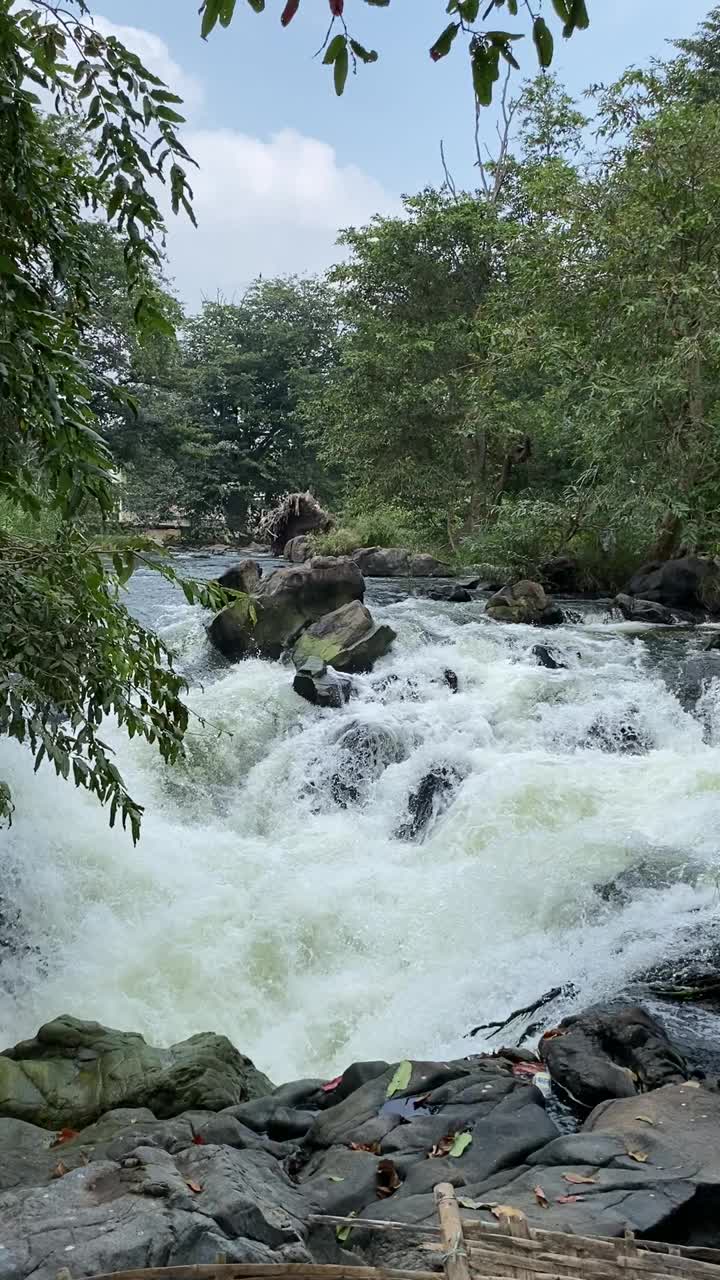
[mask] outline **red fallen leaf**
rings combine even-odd
[[[68,1173],[68,1169],[61,1160],[53,1170],[51,1176],[54,1180],[62,1177]]]
[[[401,1181],[396,1167],[392,1160],[385,1159],[378,1164],[376,1173],[377,1181],[377,1195],[380,1199],[390,1197],[400,1187]]]
[[[538,1184],[533,1189],[537,1202],[542,1208],[549,1209],[549,1202],[542,1187]]]
[[[344,6],[344,0],[329,0],[331,14],[335,17],[342,17]]]
[[[194,1134],[191,1142],[195,1145],[206,1145],[206,1139],[202,1135],[198,1134]]]
[[[432,1147],[429,1153],[429,1158],[441,1158],[448,1155],[453,1145],[455,1138],[455,1134],[451,1133],[446,1135],[437,1143]]]
[[[544,1065],[540,1062],[519,1062],[513,1065],[512,1072],[513,1076],[532,1076],[544,1070]]]
[[[547,1030],[540,1039],[540,1044],[547,1040],[559,1037],[567,1033],[565,1029],[557,1027]]]
[[[343,1076],[339,1076],[321,1086],[322,1091],[327,1093],[336,1089],[342,1081]]]
[[[300,0],[287,0],[287,2],[281,16],[281,26],[286,27],[298,11]]]
[[[353,1151],[365,1151],[376,1155],[380,1154],[379,1142],[377,1142],[367,1144],[349,1143],[349,1149]]]
[[[52,1148],[56,1147],[71,1141],[79,1135],[79,1131],[71,1128],[62,1128],[59,1132],[56,1138],[51,1145]]]
[[[187,1180],[186,1184],[191,1191],[196,1194],[201,1193],[203,1189],[201,1185],[195,1181]]]
[[[574,1195],[564,1195],[556,1197],[556,1203],[561,1204],[570,1204],[584,1201],[586,1197],[582,1195]]]

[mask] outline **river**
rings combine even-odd
[[[688,651],[700,648],[708,633],[660,632],[611,621],[602,605],[582,605],[580,621],[548,632],[494,624],[483,618],[484,603],[444,604],[417,598],[405,583],[369,582],[367,604],[399,633],[393,652],[358,684],[359,694],[344,711],[317,711],[294,695],[287,666],[252,659],[231,668],[208,651],[204,614],[154,574],[141,569],[130,583],[129,606],[172,645],[191,682],[190,705],[207,724],[192,723],[186,762],[169,770],[149,746],[109,733],[132,793],[148,808],[137,848],[89,797],[57,779],[45,765],[35,776],[26,750],[0,741],[0,775],[12,785],[17,809],[13,828],[2,833],[4,882],[21,915],[31,954],[4,957],[0,987],[0,1043],[10,1045],[62,1011],[140,1032],[162,1044],[208,1029],[225,1034],[275,1080],[337,1072],[354,1059],[457,1056],[468,1052],[467,1028],[505,1015],[555,984],[575,982],[585,1003],[618,990],[630,973],[671,953],[681,929],[699,928],[717,912],[720,827],[720,681],[711,686],[693,715],[670,689]],[[453,767],[463,781],[420,841],[397,838],[411,794],[429,769]],[[367,776],[338,748],[338,734],[353,721],[377,727],[380,741],[396,743],[395,760]],[[624,905],[604,902],[595,887],[641,861],[658,869],[663,888],[641,886]],[[178,556],[184,573],[212,577],[238,557]],[[530,654],[535,643],[551,645],[567,669],[547,671]],[[623,751],[622,724],[630,721],[644,748]],[[359,791],[358,800],[339,806],[337,776]],[[446,667],[458,674],[457,694],[442,679]]]

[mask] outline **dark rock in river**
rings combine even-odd
[[[115,1030],[65,1015],[41,1027],[35,1039],[20,1043],[0,1055],[0,1114],[51,1127],[80,1127],[115,1107],[148,1106],[159,1116],[172,1116],[193,1107],[217,1109],[272,1091],[270,1081],[223,1037],[204,1033],[163,1050],[148,1045],[140,1034]]]
[[[556,625],[564,621],[563,613],[546,594],[543,588],[540,584],[527,580],[522,580],[503,588],[490,598],[486,607],[486,615],[494,621],[509,623],[518,623],[542,626]]]
[[[316,557],[307,564],[276,570],[261,582],[255,594],[226,608],[214,618],[209,629],[210,640],[226,657],[235,660],[254,655],[277,658],[308,624],[354,600],[362,600],[364,593],[364,581],[357,565],[347,558],[330,558]],[[257,618],[253,623],[252,614],[253,609]]]
[[[664,605],[668,608],[685,610],[692,613],[701,612],[720,613],[720,561],[697,556],[688,556],[663,562],[655,561],[644,566],[633,575],[625,590],[625,594]]]
[[[720,650],[720,634],[716,634],[714,637],[709,640],[705,647],[706,651]]]
[[[453,766],[441,765],[431,770],[423,777],[415,791],[410,794],[408,801],[409,819],[400,826],[397,832],[397,838],[409,840],[415,839],[424,832],[431,820],[447,807],[457,787],[462,780],[460,773]]]
[[[694,710],[699,700],[713,680],[720,679],[720,651],[706,651],[691,656],[684,663],[675,683],[675,691],[685,710]]]
[[[457,675],[451,668],[446,668],[443,674],[443,678],[446,685],[450,688],[451,692],[456,693],[458,692],[459,684]]]
[[[613,603],[620,611],[625,619],[633,622],[674,626],[678,621],[677,615],[664,605],[648,600],[620,593],[616,596]]]
[[[337,763],[330,780],[331,792],[336,803],[342,807],[358,802],[365,798],[372,783],[378,779],[389,765],[404,760],[407,750],[401,739],[389,729],[378,723],[355,720],[341,731],[337,740]]]
[[[451,583],[453,584],[441,584],[431,588],[426,589],[422,594],[427,598],[436,601],[440,601],[456,603],[467,603],[472,601],[473,597],[469,589],[459,584]]]
[[[649,734],[639,722],[640,712],[639,707],[631,705],[621,712],[614,714],[601,712],[587,729],[587,745],[609,752],[620,752],[626,754],[641,754],[650,749],[653,744]]]
[[[318,658],[308,657],[298,668],[292,685],[296,693],[312,704],[325,708],[339,708],[349,701],[352,694],[352,683],[349,679],[327,669],[327,664]]]
[[[567,665],[556,658],[548,647],[543,645],[537,645],[532,648],[531,652],[532,656],[536,658],[539,664],[547,669],[552,670],[567,669]]]
[[[662,1026],[643,1009],[630,1007],[617,1010],[598,1008],[567,1018],[560,1023],[559,1033],[541,1041],[541,1050],[551,1077],[579,1103],[591,1107],[610,1098],[630,1097],[643,1090],[655,1089],[665,1084],[685,1080],[688,1074],[686,1064],[671,1043]]]
[[[389,548],[374,547],[357,549],[353,554],[353,559],[365,576],[372,577],[449,577],[454,575],[452,569],[431,556],[412,552],[406,548]]]
[[[677,883],[696,884],[701,868],[681,853],[674,856],[660,856],[641,860],[620,872],[611,880],[594,885],[594,891],[604,902],[620,907],[627,905],[637,893],[646,890],[664,890]]]
[[[262,576],[262,568],[255,560],[246,559],[231,567],[222,574],[217,580],[218,585],[229,590],[234,590],[250,594],[257,590]]]
[[[339,671],[358,673],[371,671],[375,661],[387,654],[397,634],[388,626],[375,624],[369,610],[358,600],[354,600],[327,614],[302,632],[294,648],[293,657],[296,665],[301,665],[310,657],[319,658]]]

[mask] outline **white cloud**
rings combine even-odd
[[[380,182],[353,163],[343,163],[332,146],[288,127],[264,140],[232,129],[184,128],[182,140],[200,167],[189,171],[198,226],[196,231],[185,217],[168,215],[168,272],[182,300],[192,308],[220,293],[230,300],[243,291],[255,276],[322,271],[341,255],[335,244],[339,228],[366,222],[375,212],[386,213],[398,210],[400,202],[383,188]],[[100,15],[94,20],[101,33],[115,35],[183,98],[190,114],[205,102],[204,84],[175,61],[166,42],[152,31],[117,24]]]
[[[388,213],[400,205],[378,181],[353,164],[342,164],[332,146],[289,129],[274,134],[266,141],[230,129],[189,131],[183,139],[201,168],[188,174],[195,193],[194,206],[199,225],[196,231],[183,219],[171,219],[168,240],[170,272],[182,297],[193,307],[219,292],[230,298],[242,291],[254,276],[323,270],[340,256],[335,241],[339,227],[366,222],[376,212]]]
[[[172,57],[168,45],[160,36],[143,29],[115,23],[98,14],[93,21],[102,36],[114,36],[139,56],[147,68],[162,79],[169,88],[183,98],[186,107],[190,110],[201,105],[204,98],[204,91],[201,81],[195,76],[185,71]]]

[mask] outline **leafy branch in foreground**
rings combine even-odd
[[[28,745],[34,755],[36,771],[45,759],[53,765],[57,774],[94,794],[104,804],[109,804],[111,827],[119,814],[137,841],[143,809],[129,794],[101,731],[107,719],[120,725],[131,738],[140,737],[156,745],[164,761],[172,764],[182,754],[189,713],[182,699],[187,683],[173,668],[172,655],[160,639],[133,619],[119,600],[119,592],[139,562],[153,565],[170,581],[179,582],[189,602],[217,609],[235,596],[214,585],[180,581],[171,566],[151,561],[141,547],[112,551],[113,572],[108,572],[103,562],[104,544],[90,542],[79,532],[63,526],[54,542],[41,545],[16,535],[0,535],[0,583],[4,604],[0,628],[0,732]],[[13,801],[8,787],[0,785],[0,817],[11,821]]]
[[[464,38],[469,54],[475,97],[479,106],[490,105],[494,85],[499,80],[501,60],[514,69],[521,70],[513,49],[514,42],[523,38],[527,32],[501,30],[484,26],[497,10],[504,10],[512,20],[518,18],[520,8],[529,15],[532,39],[540,68],[544,69],[552,65],[555,40],[551,29],[540,11],[542,5],[530,0],[448,0],[444,11],[452,18],[431,45],[429,52],[433,61],[439,61],[450,52],[458,36]],[[350,68],[356,73],[359,61],[366,64],[376,62],[379,56],[376,50],[367,48],[349,31],[346,14],[353,0],[328,0],[330,21],[321,49],[324,64],[332,67],[335,91],[339,96],[343,93]],[[552,0],[552,7],[566,39],[591,25],[586,0]],[[218,24],[226,28],[232,22],[237,0],[203,0],[200,10],[202,35],[205,39]],[[300,0],[286,0],[280,18],[283,27],[288,26],[300,9]],[[246,0],[256,14],[265,11],[265,0]],[[367,4],[375,8],[388,8],[392,0],[363,0]]]

